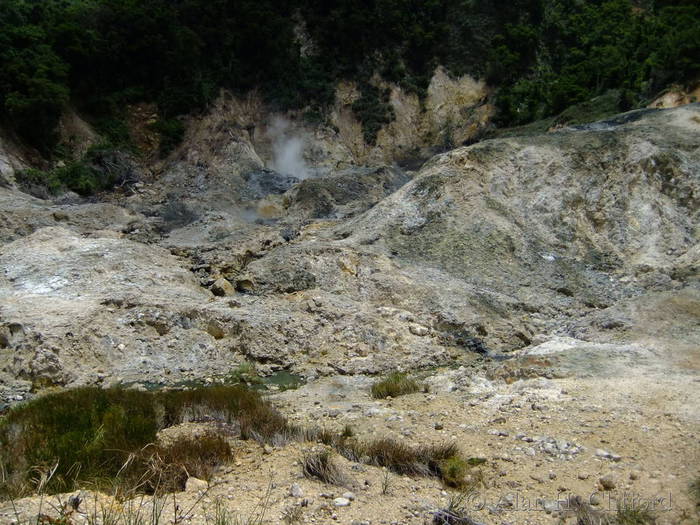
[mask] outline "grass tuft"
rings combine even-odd
[[[328,484],[340,486],[348,486],[350,483],[350,479],[336,463],[330,450],[322,450],[324,451],[313,453],[308,453],[304,455],[301,461],[303,474],[306,478],[319,480]]]
[[[450,486],[462,486],[458,479],[463,469],[465,474],[468,469],[467,463],[460,454],[457,446],[453,443],[449,443],[414,447],[402,442],[389,438],[383,438],[365,442],[352,439],[337,437],[331,445],[349,460],[386,468],[395,473],[402,475],[432,476],[437,477]]]
[[[383,399],[389,397],[396,397],[417,392],[421,389],[419,383],[403,373],[393,373],[384,379],[374,383],[371,388],[372,397],[376,399]]]
[[[640,505],[636,506],[619,506],[616,513],[614,524],[617,525],[655,525],[657,522],[655,515],[650,511],[646,505]]]
[[[465,484],[465,479],[469,471],[468,463],[462,458],[458,456],[453,456],[439,462],[439,467],[440,477],[447,486],[459,488]]]
[[[432,523],[434,525],[481,525],[468,516],[466,506],[470,492],[464,491],[451,495],[446,507],[435,512]]]

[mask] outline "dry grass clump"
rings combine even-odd
[[[320,452],[314,452],[305,454],[301,460],[303,474],[306,478],[319,480],[328,484],[340,486],[348,486],[351,480],[338,464],[334,460],[331,450],[324,450]]]
[[[656,516],[644,505],[637,506],[618,507],[613,523],[616,525],[654,525],[657,523]]]
[[[184,490],[188,478],[193,477],[209,481],[218,467],[231,461],[233,457],[230,445],[222,436],[213,434],[194,438],[186,437],[173,442],[165,446],[148,447],[134,459],[133,464],[127,465],[122,474],[132,478],[132,486],[140,484],[147,493],[170,493]]]
[[[302,507],[298,506],[290,506],[285,508],[283,513],[282,520],[286,525],[295,525],[304,522],[304,512]]]
[[[482,525],[469,517],[466,508],[468,501],[469,492],[462,491],[451,495],[446,507],[435,512],[432,523],[434,525]]]
[[[568,500],[568,510],[576,519],[577,525],[655,525],[657,522],[656,517],[646,505],[619,505],[615,514],[600,511],[593,509],[584,499],[579,496],[575,496]]]
[[[361,441],[353,439],[345,439],[340,435],[330,444],[346,458],[354,461],[385,468],[395,473],[402,475],[432,476],[440,478],[446,485],[453,487],[462,487],[469,469],[469,464],[460,454],[457,446],[453,443],[447,443],[435,445],[427,445],[415,447],[390,438],[384,438],[368,441]]]
[[[421,387],[417,381],[409,377],[404,373],[397,372],[390,375],[384,379],[374,383],[371,388],[372,397],[376,399],[383,399],[389,397],[397,397],[403,395],[414,393],[419,391]]]

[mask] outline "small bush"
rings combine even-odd
[[[304,515],[303,508],[299,506],[291,506],[284,509],[282,520],[287,525],[293,525],[304,522]]]
[[[136,182],[138,178],[136,165],[127,155],[117,150],[111,144],[100,144],[90,148],[82,159],[61,164],[48,171],[30,169],[21,171],[16,174],[17,183],[22,190],[40,198],[48,198],[53,195],[69,190],[84,196],[88,196],[100,191],[105,191],[124,184]]]
[[[355,432],[352,426],[348,424],[346,424],[343,429],[341,435],[342,438],[350,438],[354,436]]]
[[[413,379],[402,373],[394,373],[386,378],[373,384],[371,390],[372,397],[376,399],[381,399],[389,397],[397,397],[402,395],[414,393],[420,391],[420,385]]]
[[[246,361],[241,364],[230,372],[226,379],[227,382],[231,384],[242,384],[248,386],[259,385],[263,384],[263,380],[257,370],[254,363]]]
[[[580,496],[575,496],[568,499],[568,504],[569,510],[576,519],[576,523],[580,525],[656,525],[656,518],[646,505],[634,505],[630,506],[618,505],[617,510],[614,514],[597,510],[591,507],[591,505]]]
[[[348,477],[336,463],[333,459],[331,451],[325,450],[315,453],[309,453],[304,456],[301,461],[303,474],[306,478],[319,480],[328,484],[340,486],[345,486],[349,485],[350,481]]]
[[[460,487],[464,485],[466,476],[469,470],[469,466],[465,460],[458,456],[453,456],[440,462],[439,469],[441,478],[446,485],[452,487]]]
[[[17,184],[21,190],[33,196],[40,198],[47,199],[51,196],[59,193],[63,186],[61,180],[52,172],[48,172],[36,169],[29,169],[16,172],[15,177]]]

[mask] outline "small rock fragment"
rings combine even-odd
[[[186,492],[202,492],[208,490],[208,484],[206,481],[193,477],[189,477],[186,482],[185,489]]]
[[[221,297],[235,295],[235,289],[231,283],[227,279],[223,278],[220,278],[215,281],[211,287],[211,290],[214,295]]]
[[[409,329],[412,334],[421,337],[426,336],[429,332],[428,328],[424,326],[417,324],[413,323],[409,325]]]

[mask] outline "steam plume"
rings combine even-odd
[[[291,124],[286,119],[280,118],[276,118],[269,127],[267,133],[272,142],[272,153],[273,157],[271,168],[282,174],[293,176],[299,179],[304,179],[310,177],[311,173],[303,157],[305,142],[302,137],[292,135]]]

